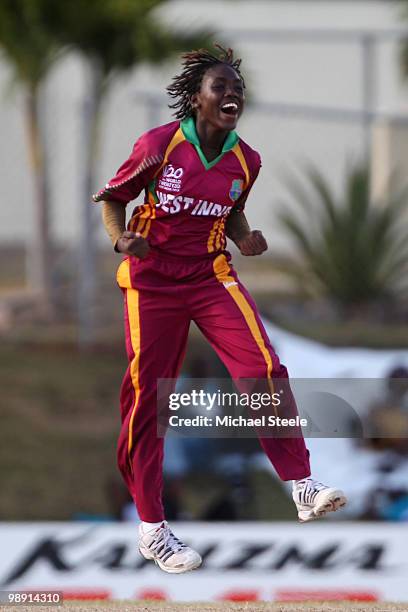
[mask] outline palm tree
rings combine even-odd
[[[51,256],[47,178],[44,139],[41,127],[41,106],[39,98],[40,87],[50,67],[62,53],[74,48],[79,49],[87,59],[90,70],[83,141],[85,155],[82,235],[79,243],[84,250],[81,260],[85,264],[80,267],[83,306],[81,310],[85,315],[84,328],[91,329],[92,280],[95,276],[93,262],[91,208],[88,198],[95,188],[94,179],[98,158],[98,146],[103,105],[106,94],[117,76],[145,61],[159,64],[178,51],[207,43],[208,39],[201,31],[190,34],[166,28],[153,14],[153,10],[167,0],[71,0],[67,2],[51,0],[0,0],[0,48],[13,67],[16,78],[25,87],[27,130],[35,186],[36,222],[34,248],[29,258],[33,272],[32,283],[40,294],[44,312],[51,311]]]
[[[32,242],[28,260],[30,286],[39,294],[39,302],[43,315],[49,315],[52,309],[50,273],[51,251],[49,225],[49,208],[47,182],[47,169],[43,134],[41,127],[41,115],[40,88],[49,68],[58,57],[60,46],[44,16],[53,0],[1,0],[0,5],[0,49],[8,62],[12,66],[15,78],[24,89],[24,102],[27,138],[29,153],[33,173],[35,216],[35,223],[32,234]]]
[[[316,168],[308,166],[305,174],[308,184],[306,189],[303,182],[292,176],[286,184],[298,210],[287,207],[280,215],[281,222],[297,246],[298,257],[291,267],[289,272],[306,291],[329,296],[339,305],[353,307],[367,303],[373,300],[392,301],[407,291],[408,243],[406,239],[407,219],[405,215],[407,208],[408,194],[406,189],[397,193],[386,202],[374,204],[370,199],[370,178],[368,168],[360,165],[350,169],[347,173],[343,198],[337,200],[328,182]]]

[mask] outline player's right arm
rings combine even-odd
[[[129,157],[118,170],[115,176],[107,183],[103,189],[93,196],[93,202],[102,202],[102,216],[104,225],[114,247],[115,251],[142,258],[146,256],[149,250],[148,241],[140,235],[126,229],[126,207],[128,203],[138,197],[142,190],[146,188],[161,166],[164,161],[164,154],[168,144],[178,126],[178,122],[173,122],[149,131],[145,133],[137,140]]]

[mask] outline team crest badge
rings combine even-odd
[[[243,180],[237,179],[236,179],[232,181],[231,187],[229,192],[229,196],[232,201],[236,202],[241,195],[243,190]]]

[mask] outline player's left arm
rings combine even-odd
[[[268,247],[265,238],[260,230],[251,230],[245,215],[244,212],[233,209],[228,217],[226,224],[226,234],[236,245],[239,249],[242,255],[249,256],[261,255]]]
[[[250,175],[249,183],[244,191],[236,202],[229,215],[226,222],[226,234],[238,247],[242,255],[249,256],[259,255],[266,251],[268,247],[265,238],[260,230],[251,230],[251,229],[244,213],[245,204],[254,183],[258,176],[261,166],[261,158],[257,152],[250,151],[247,158]]]

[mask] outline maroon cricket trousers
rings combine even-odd
[[[185,352],[190,322],[194,321],[224,363],[233,379],[288,379],[287,370],[280,362],[267,336],[254,302],[238,278],[230,263],[228,253],[209,258],[181,258],[151,251],[145,259],[125,258],[118,269],[117,281],[124,294],[126,345],[129,363],[122,385],[120,398],[122,423],[118,444],[118,464],[142,521],[158,522],[164,519],[162,499],[163,473],[163,438],[157,435],[157,380],[161,378],[176,378],[180,371]],[[310,475],[309,455],[303,437],[261,437],[258,441],[282,480],[300,479]],[[297,412],[292,395],[291,415]]]

